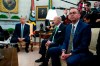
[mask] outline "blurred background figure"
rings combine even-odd
[[[47,18],[45,21],[45,28],[46,32],[50,31],[50,22]]]
[[[67,25],[68,24],[72,22],[68,19],[68,14],[67,16],[68,11],[66,7],[63,12],[64,13],[61,17],[63,22],[63,24]]]
[[[82,11],[83,6],[84,8],[84,2],[87,2],[87,0],[80,0],[77,5],[78,5],[78,9],[81,13]]]
[[[4,31],[0,25],[0,41],[4,41]]]
[[[88,17],[88,21],[87,19],[89,25],[92,27],[90,28],[94,28],[97,27],[96,22],[96,20],[100,18],[99,16],[99,12],[94,8],[95,9],[91,9],[91,3],[89,2],[85,2],[84,5],[84,10],[86,11],[82,11],[81,14],[81,19],[83,19],[83,21],[86,17],[86,20]],[[87,20],[84,21],[85,22]]]
[[[100,3],[97,1],[95,2],[94,3],[94,8],[92,8],[92,11],[95,13],[100,13],[100,6],[99,8]]]

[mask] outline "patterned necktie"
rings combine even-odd
[[[22,23],[21,28],[21,38],[23,38],[23,33],[24,25]]]
[[[56,33],[57,33],[58,27],[56,27],[55,30],[52,40],[52,42],[54,42],[54,38]]]
[[[67,53],[70,53],[73,49],[73,42],[74,34],[75,26],[73,24],[70,36],[70,41],[69,42],[68,49]]]

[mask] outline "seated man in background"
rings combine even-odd
[[[66,7],[63,12],[64,13],[61,17],[64,25],[65,24],[66,25],[71,23],[71,22],[68,18],[68,14],[67,16],[68,11]]]
[[[55,25],[56,28],[54,30],[52,34],[49,39],[45,40],[43,40],[40,48],[39,53],[43,56],[41,58],[35,61],[36,62],[44,62],[39,66],[48,66],[48,62],[50,57],[49,58],[48,51],[47,49],[47,54],[46,52],[46,48],[47,46],[49,50],[49,48],[54,47],[58,47],[61,43],[62,45],[62,43],[64,39],[65,34],[65,30],[66,26],[65,25],[61,23],[61,17],[57,16],[56,16],[53,21]]]
[[[28,49],[30,42],[30,36],[29,38],[30,30],[30,26],[26,24],[25,25],[26,19],[25,17],[21,17],[20,19],[20,23],[18,24],[16,24],[13,36],[12,37],[10,42],[13,43],[22,42],[22,41],[26,42],[26,44],[25,51],[28,52],[29,52]],[[18,44],[16,44],[15,47],[17,48],[17,52],[21,51],[20,50],[18,46]]]

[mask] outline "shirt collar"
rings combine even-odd
[[[21,27],[23,25],[24,26],[26,24],[21,24]]]
[[[79,22],[79,19],[74,25],[72,22],[72,26],[78,27],[77,26]]]
[[[68,15],[64,14],[65,17]]]
[[[58,29],[59,27],[61,24],[61,22],[58,26],[57,24]]]

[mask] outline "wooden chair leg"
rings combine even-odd
[[[6,48],[8,48],[8,45],[6,45]]]
[[[31,51],[33,51],[33,43],[31,43]]]

